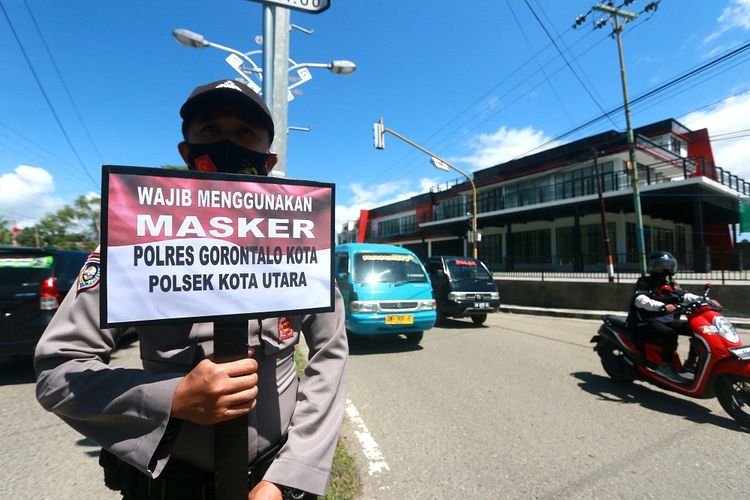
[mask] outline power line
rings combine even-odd
[[[552,92],[569,121],[573,124],[572,118],[565,107],[553,84],[551,82],[543,66],[539,62],[535,54],[533,58],[544,77]],[[532,48],[531,44],[514,10],[511,5],[510,0],[505,0],[505,2],[528,47]]]
[[[80,164],[81,169],[90,180],[98,191],[99,186],[86,168],[81,158],[66,131],[55,109],[50,100],[38,75],[30,59],[2,1],[0,0],[0,7],[8,23],[12,33],[28,65],[37,84],[61,131],[66,141]]]
[[[513,99],[506,102],[503,99],[517,89],[526,84],[529,80],[522,80],[502,95],[498,97],[498,101],[503,101],[503,106],[494,108],[492,113],[466,130],[466,133],[472,132],[522,98],[527,97],[529,92],[535,89],[545,83],[544,79],[540,78],[532,87],[528,88]],[[459,137],[455,135],[451,138],[436,141],[440,143],[432,148],[437,152],[444,151],[448,146],[456,142]],[[451,132],[458,130],[481,118],[482,111],[478,114],[473,116],[461,123],[451,128]],[[579,57],[591,50],[607,38],[602,38],[581,52],[575,57]],[[552,77],[564,69],[564,64],[550,73]],[[531,58],[516,69],[520,69],[530,64],[534,60]],[[484,95],[488,94],[509,78],[507,77]],[[428,140],[437,135],[437,131],[429,137]],[[543,52],[550,44],[549,44],[536,54]],[[376,176],[373,180],[377,179],[385,171],[381,171],[380,175]],[[441,130],[442,130],[452,123],[448,122]],[[402,160],[414,151],[412,149]],[[514,75],[516,70],[509,75]],[[575,43],[580,43],[581,39]],[[556,57],[554,61],[560,59]]]
[[[39,165],[53,164],[49,167],[44,168],[51,171],[55,164],[59,164],[65,166],[70,164],[45,148],[11,128],[0,121],[0,126],[4,126],[17,135],[40,150],[35,150],[4,132],[0,129],[0,138],[4,138],[19,147],[23,149],[23,151],[6,143],[0,141],[0,146],[4,147],[25,157],[30,153],[39,160]],[[63,177],[77,181],[78,179],[70,169],[62,168],[58,168],[56,173]]]
[[[548,43],[526,60],[514,68],[509,71],[507,75],[449,120],[443,125],[421,142],[428,144],[440,143],[443,146],[438,149],[443,149],[449,144],[455,142],[456,138],[450,140],[444,139],[440,139],[430,142],[442,132],[449,128],[448,132],[452,134],[455,130],[459,130],[473,121],[478,119],[486,110],[493,109],[492,105],[484,106],[479,112],[468,119],[456,125],[456,120],[465,114],[503,84],[512,78],[519,76],[520,72],[534,61],[535,57],[543,53],[551,44]],[[415,150],[411,149],[405,154],[390,166],[380,170],[369,182],[373,182],[382,177],[409,157],[415,155]],[[527,83],[527,80],[523,80],[497,98],[499,101],[521,86]],[[601,40],[582,52],[576,57],[579,57],[590,50],[596,45],[601,42]],[[583,41],[587,37],[580,37],[573,45],[577,44]],[[572,28],[559,36],[560,39],[572,30]],[[500,112],[496,109],[490,117],[495,115]],[[558,73],[562,67],[552,73],[552,75]],[[489,119],[488,118],[480,123],[480,125]],[[533,87],[535,88],[543,82],[543,81]],[[515,98],[511,103],[519,99]],[[471,130],[476,129],[475,125]],[[508,106],[504,106],[501,110]],[[409,168],[413,168],[412,164]]]
[[[52,53],[28,4],[27,0],[24,1],[25,6],[40,38],[44,47],[61,82],[76,115],[90,143],[101,163],[105,163],[81,115],[69,89],[64,79]]]
[[[572,66],[563,52],[559,47],[546,27],[538,16],[536,12],[528,1],[529,0],[524,0],[525,3],[542,29],[550,40],[559,54],[563,59],[570,70],[589,96],[599,109],[611,122],[613,126],[617,126],[612,118],[607,115],[602,106],[592,93]]]
[[[601,101],[603,101],[602,97],[591,80],[588,76],[585,70],[578,61],[578,57],[575,57],[566,43],[564,39],[560,38],[555,27],[556,23],[553,22],[547,14],[540,0],[535,0],[534,2],[546,21],[551,30],[558,38],[565,52],[573,56],[571,63],[578,69],[580,75],[582,76],[589,86],[593,94]],[[572,26],[568,29],[574,29]]]
[[[681,94],[686,91],[703,84],[711,80],[716,78],[742,64],[745,64],[750,58],[746,57],[744,60],[740,60],[734,64],[719,71],[715,71],[710,73],[704,78],[692,84],[693,85],[684,86],[678,90],[676,90],[672,93],[668,93],[663,98],[653,101],[648,105],[640,108],[635,112],[638,113],[649,109],[654,106],[673,98]],[[719,102],[733,96],[728,96],[716,102]]]
[[[716,65],[735,57],[750,49],[750,42],[745,44],[715,58],[710,61],[687,72],[649,91],[630,101],[631,106],[639,103],[662,92],[687,79],[703,72],[711,68]],[[560,134],[546,142],[514,158],[517,159],[525,156],[546,146],[584,129],[602,120],[606,115],[599,115],[572,129]],[[615,113],[624,109],[624,104],[616,107],[604,114],[610,114]]]

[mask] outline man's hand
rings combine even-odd
[[[219,422],[232,419],[248,413],[255,407],[258,390],[257,385],[258,380],[256,360],[250,358],[252,350],[248,352],[248,358],[225,363],[215,363],[208,359],[204,359],[189,372],[179,383],[174,393],[171,410],[171,416],[203,425],[212,425]]]
[[[282,500],[282,492],[275,484],[268,481],[262,480],[249,492],[248,500]]]
[[[719,309],[722,307],[720,303],[716,300],[714,299],[710,299],[709,302],[713,307]]]
[[[673,304],[667,304],[664,306],[664,310],[668,313],[674,313],[677,309],[675,305]]]

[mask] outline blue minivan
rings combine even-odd
[[[335,268],[336,280],[345,302],[347,332],[352,335],[403,334],[410,343],[417,344],[422,340],[424,331],[433,327],[436,320],[436,307],[430,280],[422,264],[415,254],[407,249],[393,245],[348,243],[335,246]]]

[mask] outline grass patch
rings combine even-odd
[[[353,499],[360,486],[353,457],[348,451],[343,440],[339,437],[333,460],[332,470],[326,494],[324,498],[328,500],[349,500]]]
[[[347,449],[346,444],[342,438],[339,437],[333,459],[331,475],[328,484],[328,488],[324,497],[327,500],[350,500],[355,498],[355,495],[360,488],[359,478],[357,474],[354,459]],[[301,377],[307,361],[302,353],[300,349],[294,349],[294,357],[297,376]]]
[[[294,351],[294,359],[296,367],[296,373],[298,378],[302,378],[303,371],[307,361],[302,353],[300,349],[296,348]]]

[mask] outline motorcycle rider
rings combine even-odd
[[[636,338],[636,343],[643,349],[643,342],[653,343],[661,346],[661,355],[662,361],[659,365],[660,370],[672,370],[673,366],[672,360],[678,344],[678,335],[692,337],[692,332],[688,322],[678,319],[679,315],[675,314],[678,304],[687,304],[700,300],[701,297],[682,290],[673,278],[678,266],[677,259],[668,251],[659,251],[651,254],[648,259],[648,276],[643,276],[637,280],[627,319],[628,325],[634,329],[640,338]],[[695,371],[697,353],[691,348],[683,370],[688,371]],[[711,300],[713,307],[721,307],[717,301]]]

